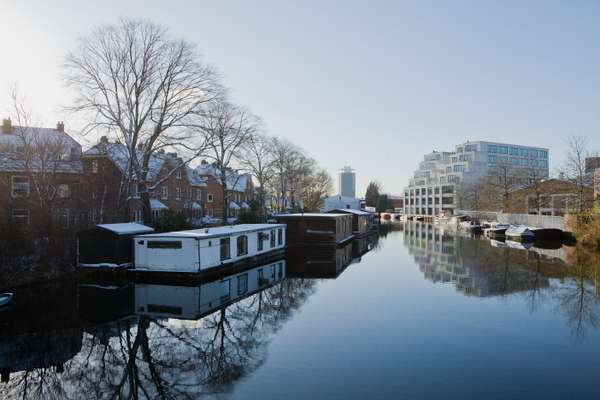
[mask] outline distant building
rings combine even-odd
[[[392,209],[402,211],[404,210],[404,197],[402,196],[392,195],[388,195],[388,204],[390,209]]]
[[[534,172],[538,179],[548,178],[549,172],[549,149],[535,147],[479,141],[458,144],[453,152],[433,152],[425,155],[409,184],[405,189],[405,214],[409,216],[416,215],[437,215],[441,214],[452,215],[458,207],[457,190],[460,185],[474,183],[499,165],[506,165],[517,170],[523,171],[522,181],[527,184],[528,176]]]
[[[548,179],[538,184],[522,188],[511,192],[508,203],[510,207],[504,211],[510,213],[562,216],[568,213],[576,212],[580,210],[579,199],[579,186],[568,181],[557,179]],[[585,199],[582,208],[587,209],[591,207],[593,200],[594,193],[592,189],[585,187]]]
[[[350,209],[361,210],[361,200],[357,198],[353,197],[349,197],[338,195],[327,197],[324,202],[324,207],[323,211],[326,212],[336,209]]]
[[[350,166],[346,166],[339,171],[339,193],[341,196],[353,198],[356,197],[356,175],[354,170]]]
[[[585,170],[586,174],[593,174],[596,170],[600,168],[600,157],[596,156],[594,157],[586,157],[585,160]]]

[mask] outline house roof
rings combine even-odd
[[[251,179],[250,174],[240,174],[232,170],[228,169],[226,172],[226,182],[228,190],[243,192],[245,191],[248,185],[248,180]],[[195,168],[197,175],[211,175],[221,184],[221,175],[217,167],[212,164],[203,164]]]
[[[273,216],[276,218],[301,218],[305,217],[316,218],[333,218],[341,216],[346,216],[349,214],[337,213],[297,213],[293,214],[277,214]]]
[[[83,173],[82,163],[78,160],[81,151],[81,147],[79,143],[68,134],[52,128],[29,127],[13,126],[11,134],[0,133],[0,170],[5,171],[23,172],[24,171],[41,171],[42,169],[64,173]],[[68,157],[64,159],[43,159],[35,156],[27,166],[23,156],[19,154],[19,148],[24,146],[24,138],[31,147],[41,147],[47,145],[54,146]],[[75,155],[74,159],[70,158]]]
[[[163,203],[159,200],[154,198],[151,198],[150,201],[150,205],[152,210],[164,210],[169,208]]]
[[[348,213],[358,215],[370,215],[370,213],[365,211],[353,209],[335,209],[327,212],[330,213]]]

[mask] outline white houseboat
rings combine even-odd
[[[257,262],[265,258],[284,252],[286,244],[286,224],[243,224],[228,226],[153,234],[137,235],[134,240],[135,268],[132,273],[148,272],[197,274],[226,267],[232,267],[242,263]]]

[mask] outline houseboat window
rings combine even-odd
[[[221,280],[219,292],[220,290],[220,299],[221,303],[225,302],[230,300],[231,290],[231,279],[227,279],[222,281]]]
[[[238,295],[241,295],[247,292],[248,288],[248,273],[238,276]]]
[[[275,230],[271,230],[270,235],[270,246],[271,248],[275,247],[275,239],[276,241],[275,234]]]
[[[180,241],[148,241],[147,244],[147,248],[164,249],[181,249],[182,247],[182,242]]]
[[[273,279],[274,280],[276,276],[275,267],[275,265],[272,265],[271,268],[271,279]]]
[[[264,247],[263,242],[264,244],[264,233],[262,232],[258,232],[257,235],[257,251],[262,251]]]
[[[245,255],[248,253],[247,244],[247,237],[246,235],[242,235],[237,238],[237,256],[240,256]]]
[[[283,264],[280,262],[277,267],[278,271],[278,278],[281,279],[283,275]]]
[[[230,238],[223,238],[221,239],[220,240],[220,258],[221,260],[225,260],[230,258]]]
[[[283,229],[279,228],[278,231],[278,237],[277,235],[278,244],[280,247],[283,243]]]

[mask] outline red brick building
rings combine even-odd
[[[95,223],[104,223],[128,221],[143,221],[143,208],[138,185],[134,180],[128,185],[127,181],[128,150],[124,145],[110,142],[103,137],[100,142],[85,152],[82,157],[84,177],[89,196],[89,207]],[[150,184],[151,210],[153,219],[157,219],[168,210],[184,214],[193,225],[201,225],[202,205],[206,181],[194,174],[175,153],[159,152],[151,157],[148,175]]]
[[[228,218],[237,218],[242,210],[250,208],[248,202],[253,199],[254,189],[251,174],[240,174],[233,170],[228,170],[226,174],[227,178],[227,193],[226,191],[228,209],[226,210]],[[206,182],[206,196],[204,199],[204,211],[206,215],[216,219],[222,218],[223,214],[223,192],[220,174],[215,166],[203,160],[200,166],[196,167],[195,172],[196,176],[203,178]]]
[[[81,183],[82,164],[81,159],[81,146],[64,129],[64,124],[60,121],[55,128],[46,128],[13,126],[11,119],[4,119],[0,134],[0,227],[10,227],[39,232],[45,234],[54,229],[74,229],[87,225],[88,221],[85,204],[82,200]]]
[[[508,202],[509,206],[504,212],[511,213],[530,214],[553,215],[561,216],[571,212],[575,212],[579,210],[579,186],[568,181],[557,179],[548,179],[538,184],[522,188],[511,192]],[[584,193],[584,200],[583,209],[588,209],[592,206],[594,193],[593,188],[586,187]]]

